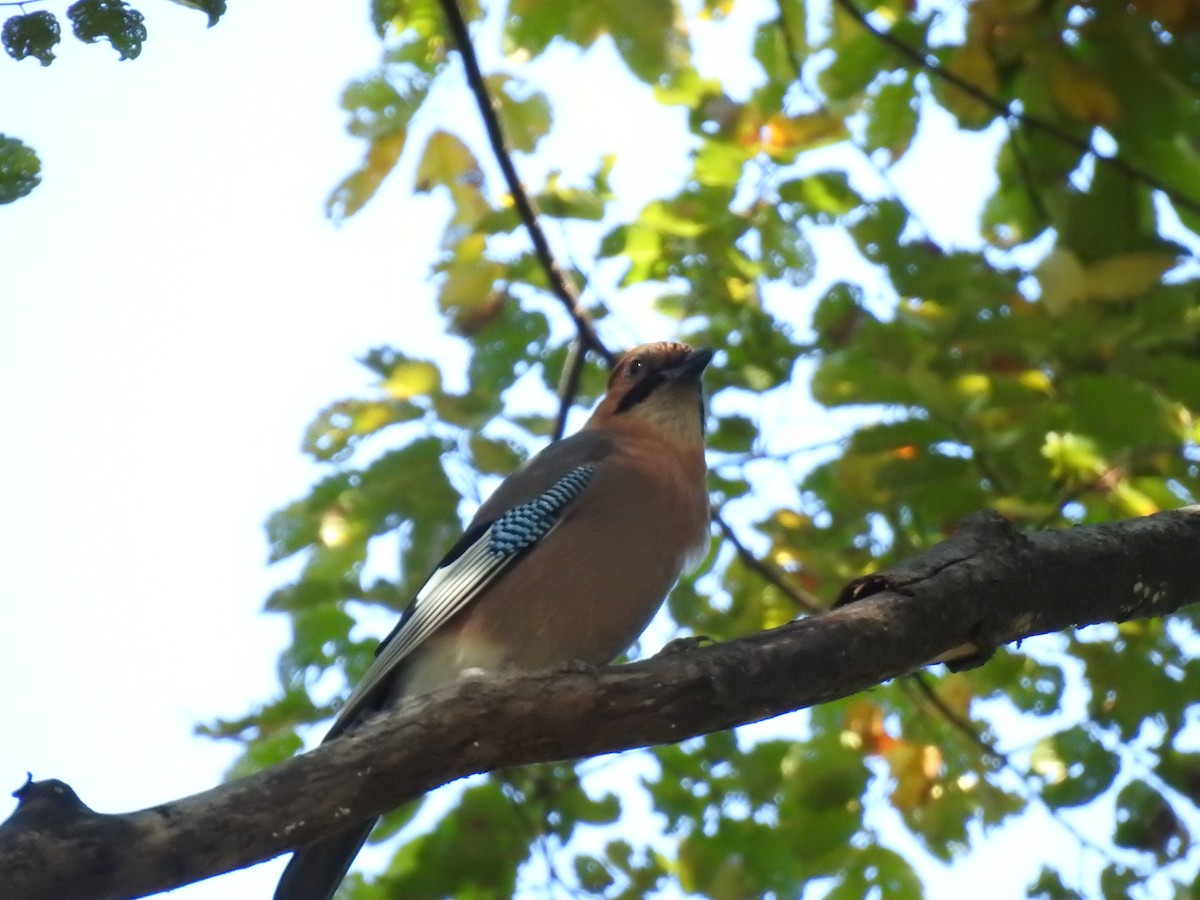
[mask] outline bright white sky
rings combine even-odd
[[[337,230],[322,217],[324,197],[362,152],[345,134],[337,97],[348,80],[375,65],[379,49],[362,2],[338,11],[318,0],[234,0],[220,25],[208,32],[199,13],[145,0],[149,38],[138,61],[119,63],[108,45],[85,46],[67,36],[52,67],[1,59],[0,128],[36,147],[43,160],[43,183],[30,197],[0,210],[0,381],[7,424],[0,487],[10,512],[0,523],[4,568],[0,788],[16,789],[25,776],[62,778],[99,812],[126,811],[209,788],[232,759],[232,749],[192,736],[194,723],[239,713],[274,692],[274,663],[287,637],[285,620],[261,613],[263,598],[284,576],[266,568],[262,524],[269,512],[306,491],[318,471],[297,449],[306,424],[324,404],[367,388],[367,374],[353,358],[379,342],[427,353],[437,326],[427,274],[440,229],[437,203],[409,198],[404,180],[390,181],[365,211]],[[662,129],[662,109],[629,93],[612,70],[594,66],[596,77],[568,77],[571,101],[556,104],[558,132],[537,162],[518,161],[527,174],[552,168],[589,172],[599,150],[618,151],[617,186],[635,207],[685,170],[684,149]],[[986,192],[979,155],[959,152],[937,158],[938,177],[916,163],[899,179],[925,198],[927,219],[943,237],[974,234],[961,194]],[[950,896],[958,879],[984,880],[1011,896],[1039,867],[1027,858],[1028,824],[992,838],[993,852],[950,873],[927,870],[933,896]],[[178,891],[181,900],[268,898],[282,863],[278,861]],[[659,337],[641,299],[619,302],[620,325],[609,332],[619,343]],[[445,110],[456,131],[478,135],[471,107],[464,102]],[[1038,841],[1048,851],[1058,839],[1039,826]]]

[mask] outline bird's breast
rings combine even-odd
[[[566,511],[559,525],[500,577],[476,601],[458,629],[462,645],[479,648],[479,653],[507,668],[538,669],[578,660],[596,664],[609,663],[630,646],[651,620],[685,567],[703,556],[708,544],[708,504],[702,457],[698,466],[677,462],[664,469],[657,458],[629,453],[624,460],[606,460],[583,496]]]

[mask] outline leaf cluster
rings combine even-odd
[[[838,0],[826,9],[786,0],[746,28],[741,4],[711,0],[689,13],[671,0],[546,4],[514,0],[502,9],[465,8],[506,61],[486,82],[513,152],[534,153],[554,127],[554,106],[522,64],[551,56],[561,65],[603,43],[665,108],[680,109],[692,151],[684,184],[632,211],[615,202],[614,177],[624,162],[598,146],[591,176],[572,184],[554,173],[527,188],[570,246],[592,248],[594,293],[624,289],[646,298],[671,336],[723,351],[711,374],[710,462],[714,500],[760,566],[723,544],[670,597],[672,624],[717,639],[775,626],[800,614],[799,594],[829,604],[844,583],[941,541],[965,514],[990,506],[1028,528],[1103,521],[1195,502],[1200,493],[1200,318],[1194,265],[1180,264],[1200,227],[1199,84],[1200,21],[1182,4],[1149,1],[1123,5],[981,0],[966,7]],[[641,757],[642,792],[615,792],[604,771],[557,764],[470,784],[428,830],[405,836],[394,862],[376,879],[358,878],[348,896],[504,897],[539,874],[565,891],[609,897],[644,897],[671,886],[697,896],[921,896],[921,866],[955,859],[984,842],[988,831],[1036,806],[1079,844],[1087,865],[1062,871],[1049,859],[1029,895],[1055,897],[1152,891],[1186,897],[1198,874],[1188,824],[1198,816],[1195,709],[1187,686],[1200,678],[1194,616],[1127,624],[1004,651],[978,671],[908,679],[757,732],[716,735]],[[354,627],[369,606],[402,609],[461,525],[460,496],[475,500],[546,438],[571,336],[541,268],[518,234],[522,223],[484,155],[444,122],[418,130],[450,89],[451,47],[435,0],[375,0],[370,12],[384,49],[379,68],[347,88],[342,100],[365,155],[328,201],[335,220],[356,214],[391,177],[446,201],[440,256],[431,266],[447,331],[460,339],[462,369],[386,347],[363,357],[375,384],[369,395],[336,401],[315,419],[304,445],[329,474],[267,523],[273,560],[299,559],[298,574],[267,603],[292,621],[293,642],[280,661],[281,694],[245,718],[209,728],[246,744],[244,767],[266,765],[297,750],[298,732],[332,711],[311,695],[341,694],[368,666],[372,645]],[[935,240],[915,199],[888,186],[939,119],[995,140],[994,187],[979,214],[979,235]],[[722,33],[759,74],[752,86],[727,84],[692,44],[704,29]],[[796,410],[809,400],[847,425],[833,442],[811,442]],[[854,263],[831,277],[817,249],[836,234]],[[1078,838],[1072,811],[1105,817],[1106,840]],[[587,403],[602,389],[603,373],[585,370],[576,401]],[[662,830],[629,826],[650,804]],[[907,838],[878,824],[885,814]]]

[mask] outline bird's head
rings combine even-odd
[[[607,392],[592,418],[591,424],[609,422],[614,427],[624,426],[650,430],[665,438],[687,446],[703,442],[705,413],[701,375],[713,357],[713,350],[705,348],[695,350],[686,344],[674,342],[655,342],[632,348],[620,358],[610,375]]]

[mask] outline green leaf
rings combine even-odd
[[[716,428],[709,433],[706,443],[711,450],[735,453],[749,451],[758,434],[758,428],[755,422],[745,416],[731,415],[718,419]]]
[[[226,0],[172,0],[180,5],[205,13],[208,18],[208,27],[212,28],[226,11]]]
[[[403,399],[369,400],[348,399],[335,403],[323,410],[309,427],[302,448],[314,458],[325,461],[345,457],[363,438],[376,433],[392,425],[413,420],[421,416],[424,411]]]
[[[470,446],[472,459],[478,471],[482,473],[506,476],[514,471],[523,460],[525,455],[519,447],[509,441],[486,437],[480,434],[473,434],[470,438]]]
[[[512,149],[528,153],[535,149],[538,141],[549,131],[551,124],[551,112],[549,102],[543,93],[523,87],[515,80],[505,75],[492,75],[485,79],[498,112],[506,139]]]
[[[1132,250],[1157,249],[1155,219],[1151,201],[1147,191],[1109,166],[1098,166],[1087,190],[1075,188],[1059,189],[1046,195],[1045,203],[1059,232],[1059,244],[1074,253],[1084,266],[1121,255]]]
[[[413,91],[403,91],[394,86],[387,74],[382,72],[371,77],[350,83],[342,94],[341,106],[352,115],[346,128],[351,134],[372,140],[376,140],[404,132],[412,115],[423,100],[428,86],[427,78],[415,79],[410,85]]]
[[[889,47],[874,35],[859,30],[857,34],[834,45],[835,53],[831,56],[829,65],[818,75],[818,83],[823,93],[834,101],[847,100],[865,90],[882,69],[890,54]]]
[[[573,863],[576,879],[583,890],[588,893],[602,895],[613,885],[615,880],[602,861],[592,856],[584,854],[575,857]]]
[[[0,133],[0,204],[11,203],[29,194],[40,182],[41,163],[34,150],[15,138]]]
[[[405,33],[405,40],[386,54],[384,67],[369,77],[350,83],[342,94],[341,104],[351,117],[346,129],[352,134],[369,142],[362,164],[335,188],[326,202],[326,214],[337,223],[359,211],[373,196],[398,162],[404,148],[410,122],[423,103],[442,63],[442,55],[430,47],[430,40],[414,29]]]
[[[901,158],[907,151],[915,135],[918,123],[918,101],[912,77],[906,77],[898,82],[886,82],[875,92],[867,109],[865,140],[868,150],[883,150],[893,162]]]
[[[535,198],[541,213],[546,216],[554,218],[599,221],[603,220],[611,194],[608,191],[576,188],[561,184],[557,173],[551,173],[546,184]]]
[[[1076,891],[1065,886],[1062,881],[1061,874],[1057,871],[1048,867],[1043,867],[1036,882],[1029,887],[1026,896],[1032,900],[1084,900],[1083,895]]]
[[[947,110],[955,115],[961,128],[981,130],[997,117],[999,101],[991,105],[981,97],[997,98],[999,90],[999,79],[994,58],[984,40],[971,37],[966,44],[938,49],[936,54],[941,65],[959,81],[969,85],[975,90],[969,91],[943,79],[935,79],[933,83],[934,92]]]
[[[1076,430],[1111,452],[1140,443],[1149,444],[1172,444],[1183,438],[1177,407],[1165,401],[1160,394],[1138,379],[1122,374],[1084,375],[1067,384],[1065,394],[1078,426]]]
[[[505,273],[505,267],[500,263],[484,256],[466,252],[468,242],[464,241],[455,257],[444,264],[445,277],[438,288],[438,308],[449,316],[453,329],[464,336],[472,336],[493,322],[502,313],[505,294],[497,284]]]
[[[892,200],[881,200],[866,207],[864,216],[850,227],[850,232],[865,256],[872,262],[887,264],[896,259],[901,248],[901,236],[908,222],[909,216],[908,210],[902,203]]]
[[[1169,801],[1153,787],[1140,780],[1126,785],[1117,796],[1115,843],[1121,846],[1152,853],[1161,863],[1179,858],[1190,850],[1190,838],[1187,830]]]
[[[872,895],[902,900],[906,898],[917,900],[925,896],[920,879],[910,864],[903,856],[878,844],[855,850],[852,860],[829,893],[825,895],[826,900],[858,900]]]
[[[1099,742],[1086,726],[1074,726],[1038,742],[1031,754],[1031,768],[1047,783],[1041,794],[1050,807],[1078,806],[1090,802],[1110,787],[1120,768],[1120,760]]]
[[[1101,874],[1100,881],[1101,897],[1130,897],[1134,895],[1134,889],[1141,881],[1136,871],[1125,867],[1117,863],[1112,863],[1104,868]]]
[[[846,174],[842,172],[822,172],[784,182],[778,189],[781,200],[798,204],[802,210],[811,212],[820,224],[829,224],[859,207],[863,202],[861,197],[850,185]]]
[[[396,30],[401,30],[403,25],[402,19],[408,5],[406,0],[370,0],[370,15],[372,24],[378,37],[383,38],[387,34],[389,25],[400,25]]]
[[[83,42],[93,43],[104,37],[118,52],[121,60],[137,58],[148,33],[143,24],[144,16],[121,0],[80,0],[67,8],[67,16],[72,22],[74,34]]]
[[[687,33],[681,28],[681,14],[675,0],[643,0],[633,3],[622,0],[595,0],[594,4],[603,27],[610,35],[620,55],[633,74],[648,84],[656,84],[668,73],[685,69],[691,56]]]
[[[1158,773],[1170,787],[1195,804],[1200,804],[1200,753],[1171,750],[1162,755]]]
[[[506,55],[511,57],[523,51],[533,57],[540,55],[556,38],[587,48],[601,33],[596,10],[592,4],[573,4],[545,3],[538,0],[511,0],[506,18],[503,44]]]
[[[49,11],[38,11],[11,17],[5,21],[0,35],[6,52],[17,61],[30,56],[38,59],[44,67],[49,65],[55,57],[53,49],[60,39],[60,28],[57,18]]]
[[[706,141],[696,154],[694,164],[695,176],[701,184],[720,187],[734,187],[739,183],[749,155],[744,147],[736,144],[712,141]]]
[[[428,192],[435,186],[451,186],[463,179],[481,183],[483,176],[477,159],[459,137],[444,130],[437,130],[430,135],[417,167],[414,189],[420,193]]]
[[[788,83],[797,78],[796,64],[802,63],[808,52],[805,8],[802,0],[785,0],[779,5],[780,17],[763,22],[756,30],[753,47],[753,56],[762,68],[770,81]],[[794,61],[789,57],[789,42],[798,58]]]
[[[231,780],[236,780],[274,766],[294,756],[303,749],[303,743],[293,730],[275,732],[257,739],[248,745],[242,756],[226,773],[226,777]]]
[[[325,211],[328,217],[339,223],[359,211],[374,195],[398,161],[405,145],[406,133],[402,131],[372,141],[359,168],[343,179],[327,199]]]
[[[318,539],[322,514],[336,503],[338,498],[353,482],[352,474],[343,472],[320,481],[310,491],[307,498],[292,503],[273,513],[267,520],[266,529],[269,546],[268,562],[277,562],[315,543]]]
[[[418,836],[403,846],[377,881],[377,890],[389,897],[489,897],[512,896],[515,891],[518,868],[531,851],[526,820],[521,813],[521,807],[510,800],[496,781],[490,781],[465,789],[456,806],[426,833]],[[479,834],[487,834],[487,840],[479,840]]]
[[[1058,712],[1066,681],[1062,669],[1058,666],[1040,663],[1023,653],[1002,649],[993,658],[984,669],[975,674],[974,679],[981,696],[1004,696],[1021,712],[1041,716],[1053,715]]]

